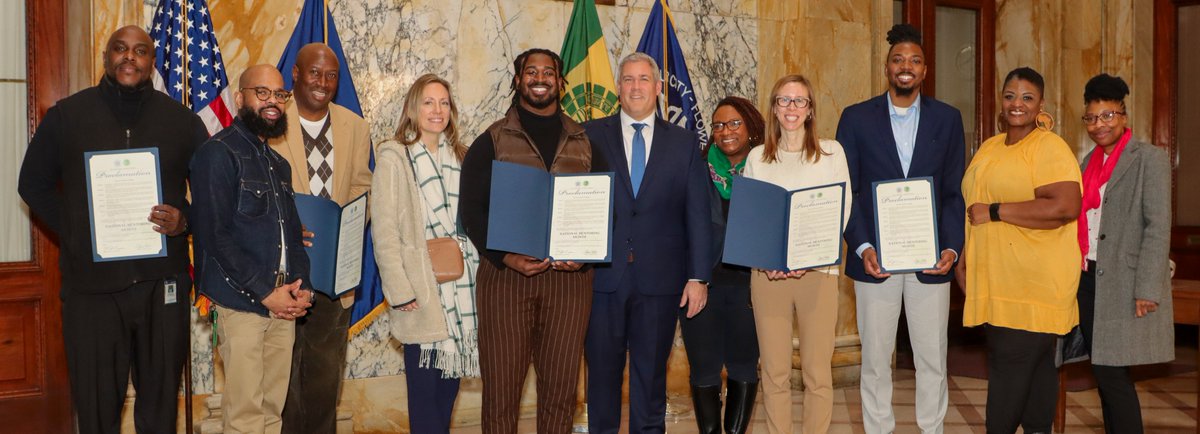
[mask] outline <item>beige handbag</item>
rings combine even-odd
[[[457,280],[464,274],[464,267],[463,250],[459,240],[451,237],[441,237],[427,240],[427,248],[431,262],[434,276],[438,284]]]

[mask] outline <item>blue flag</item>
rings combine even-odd
[[[294,32],[277,66],[283,75],[286,89],[292,87],[292,71],[299,51],[306,44],[317,42],[327,44],[332,50],[339,60],[339,78],[338,89],[333,102],[361,116],[362,110],[332,15],[325,6],[325,0],[306,0]],[[383,295],[382,284],[375,259],[370,224],[368,223],[364,249],[362,280],[362,286],[357,290],[351,312],[350,327],[350,337],[363,329],[376,317],[383,312],[385,299]],[[375,165],[373,147],[368,166],[373,170]]]
[[[650,56],[656,60],[662,70],[663,85],[666,94],[665,107],[659,106],[658,115],[669,122],[697,133],[697,145],[702,147],[707,143],[708,135],[707,130],[693,85],[676,34],[672,16],[666,0],[657,0],[649,16],[646,26],[636,50]]]

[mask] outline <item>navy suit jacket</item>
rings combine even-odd
[[[617,292],[626,272],[633,273],[630,281],[642,295],[667,295],[680,294],[689,279],[710,280],[712,264],[711,237],[710,180],[706,163],[696,145],[695,134],[656,117],[648,161],[638,195],[634,199],[624,147],[620,118],[619,114],[584,123],[589,138],[605,156],[615,174],[612,244],[613,260],[610,264],[596,265],[594,291],[605,293]],[[637,266],[631,268],[628,259],[631,251]]]
[[[872,186],[872,182],[905,178],[894,139],[886,93],[845,109],[838,124],[836,137],[845,150],[854,195],[851,215],[844,236],[849,250],[845,268],[847,275],[858,281],[877,283],[884,281],[865,274],[862,260],[854,251],[865,242],[878,247]],[[926,95],[920,95],[920,116],[908,178],[933,177],[937,209],[939,250],[952,249],[961,255],[964,236],[965,203],[960,190],[964,169],[965,143],[961,115],[957,109]],[[952,269],[947,275],[941,276],[916,273],[922,283],[944,283],[954,278]]]

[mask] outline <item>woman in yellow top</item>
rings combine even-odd
[[[1019,425],[1028,433],[1050,433],[1057,396],[1057,378],[1054,360],[1056,338],[1069,332],[1078,322],[1076,292],[1081,258],[1076,235],[1076,221],[1081,205],[1080,173],[1075,156],[1064,141],[1036,120],[1044,107],[1044,79],[1036,71],[1022,66],[1006,75],[1002,96],[1002,116],[1008,132],[985,140],[964,174],[962,190],[967,207],[966,244],[956,274],[965,290],[964,326],[986,325],[989,383],[986,410],[987,433],[1015,433]]]

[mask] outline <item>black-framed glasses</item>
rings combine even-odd
[[[809,106],[811,101],[809,98],[803,97],[797,97],[793,98],[784,96],[777,96],[774,101],[775,105],[780,108],[785,108],[789,106],[793,106],[797,108],[805,108]]]
[[[713,132],[723,131],[726,127],[731,131],[737,131],[744,123],[741,119],[724,122],[715,122],[711,124]]]
[[[255,92],[255,96],[261,101],[266,102],[273,96],[281,103],[286,103],[292,95],[292,92],[279,90],[273,90],[260,86],[258,87],[248,88],[240,88],[239,91],[252,90]]]
[[[1107,123],[1111,122],[1118,115],[1124,115],[1127,113],[1123,111],[1106,111],[1096,115],[1087,114],[1081,117],[1082,121],[1087,125],[1092,125],[1098,120]]]

